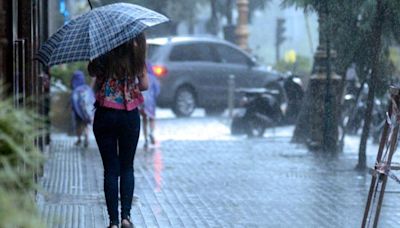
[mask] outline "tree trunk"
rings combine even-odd
[[[228,25],[232,25],[233,23],[232,8],[233,10],[233,0],[227,0],[227,4],[226,13],[227,23]]]
[[[329,18],[330,14],[326,5],[319,5],[317,8],[318,13],[319,31],[319,45],[314,56],[314,63],[312,72],[301,111],[299,116],[293,136],[292,142],[297,142],[306,143],[310,150],[314,150],[328,152],[337,152],[338,143],[339,109],[340,105],[341,89],[341,78],[331,69],[334,69],[333,64],[336,57],[336,53],[331,46],[331,42],[332,34],[330,30]]]
[[[308,86],[306,90],[305,95],[302,100],[302,104],[299,115],[298,116],[295,128],[291,141],[295,143],[306,143],[308,138],[309,138],[310,132],[310,127],[309,120],[310,112],[309,112],[311,105],[310,103],[311,99],[311,91]]]
[[[312,120],[310,111],[312,107],[311,101],[314,95],[311,88],[310,83],[311,79],[309,79],[305,93],[302,103],[303,104],[297,119],[296,126],[291,141],[295,143],[306,143],[309,141],[311,133],[311,122]],[[324,23],[324,19],[320,11],[318,14],[318,22],[319,42],[317,50],[321,48],[325,43],[322,25]],[[320,61],[317,61],[317,53],[314,53],[314,61],[311,72],[311,76],[317,73],[317,67],[319,70]]]
[[[372,119],[372,113],[373,109],[375,92],[379,70],[379,63],[382,45],[381,44],[382,27],[384,18],[384,8],[382,0],[377,0],[376,11],[376,15],[374,21],[373,27],[371,33],[372,43],[372,47],[373,52],[371,64],[372,64],[371,69],[371,77],[368,83],[369,89],[367,98],[367,102],[366,113],[365,113],[363,129],[360,142],[359,151],[359,156],[358,163],[356,168],[361,169],[366,169],[366,154],[367,142],[369,134],[370,126]]]
[[[210,0],[211,12],[211,16],[209,24],[209,30],[211,34],[216,35],[217,35],[218,31],[218,22],[217,15],[216,0]]]
[[[305,95],[303,98],[302,104],[303,104],[297,119],[296,126],[291,141],[295,143],[306,143],[310,137],[311,130],[311,126],[310,122],[312,119],[310,118],[311,102],[313,95],[310,85],[310,80],[306,89]],[[320,13],[318,13],[318,17],[319,29],[318,28],[319,36],[319,43],[318,49],[324,44],[322,24],[324,19]],[[319,61],[317,61],[316,56],[316,52],[314,55],[314,62],[312,67],[311,74],[312,75],[316,73],[316,68],[318,68]]]

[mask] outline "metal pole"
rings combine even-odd
[[[229,75],[228,84],[228,105],[229,117],[232,118],[233,116],[234,103],[234,99],[235,81],[235,75]]]
[[[275,47],[276,51],[275,49],[276,53],[276,63],[278,63],[280,59],[280,44],[278,43],[278,39],[275,44]]]

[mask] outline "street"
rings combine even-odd
[[[345,152],[334,155],[317,154],[308,151],[302,146],[290,143],[290,136],[293,131],[293,126],[268,129],[263,138],[249,139],[244,136],[236,137],[229,135],[229,120],[224,117],[205,117],[201,111],[195,113],[194,117],[185,119],[175,119],[168,111],[162,110],[157,121],[157,134],[158,144],[145,151],[143,147],[143,140],[139,141],[135,162],[135,195],[132,210],[132,217],[135,227],[360,227],[371,177],[365,172],[358,172],[353,169],[357,163],[358,137],[346,137]],[[87,150],[74,146],[74,139],[61,134],[55,134],[48,155],[44,176],[40,182],[43,190],[39,195],[38,204],[42,215],[49,227],[106,227],[108,219],[103,192],[102,164],[93,137]],[[398,185],[390,178],[382,210],[380,221],[380,227],[398,227],[400,223],[397,217],[400,213]],[[368,166],[372,166],[378,145],[368,144]]]
[[[121,151],[131,151],[138,133],[138,117],[135,108],[141,108],[141,115],[152,117],[157,108],[155,135],[156,143],[149,147],[141,132],[134,160],[135,189],[130,217],[123,211],[125,226],[131,218],[136,227],[309,227],[348,228],[377,226],[365,223],[364,208],[370,209],[370,215],[380,214],[378,227],[400,227],[400,156],[397,148],[400,117],[400,0],[344,1],[266,0],[174,0],[156,1],[134,0],[14,0],[0,2],[0,107],[0,227],[57,228],[117,227],[116,210],[116,177],[122,175],[122,198],[130,199],[132,187],[132,154]],[[107,169],[107,189],[108,214],[104,192],[103,163],[90,125],[89,139],[86,133],[87,125],[92,123],[95,108],[109,110],[97,115],[95,129],[105,161],[111,161]],[[235,118],[225,109],[243,109],[242,118]],[[115,145],[121,145],[120,165],[116,162]],[[77,135],[86,135],[82,146],[77,146]],[[381,134],[382,138],[377,161],[378,144]],[[253,137],[236,134],[243,132]]]

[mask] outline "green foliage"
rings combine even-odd
[[[294,6],[298,8],[302,8],[306,11],[313,11],[320,12],[325,7],[330,8],[335,6],[340,0],[339,1],[335,0],[283,0],[282,3],[282,5],[283,7]]]
[[[172,22],[177,23],[184,21],[189,23],[193,23],[195,16],[200,13],[202,9],[206,6],[211,6],[211,2],[215,1],[216,8],[211,10],[216,10],[217,21],[220,21],[221,18],[226,17],[227,11],[227,5],[229,0],[165,0],[163,1],[157,0],[98,0],[92,0],[95,6],[97,6],[119,2],[126,2],[141,5],[148,8],[164,14],[170,18]],[[268,4],[272,0],[250,0],[249,3],[249,22],[253,14],[257,10],[264,9]],[[235,5],[236,1],[230,0]],[[221,29],[219,26],[217,29]]]
[[[28,195],[24,195],[19,192],[15,192],[8,190],[4,188],[0,188],[0,215],[1,227],[16,227],[31,228],[46,227],[41,220],[36,208],[35,203],[33,200],[32,194]]]
[[[167,0],[163,1],[155,0],[130,0],[124,2],[130,2],[136,4],[142,5],[149,8],[165,14],[169,16],[172,20],[179,21],[184,21],[191,20],[194,16],[200,12],[200,9],[196,6],[200,6],[210,5],[211,1],[215,1],[216,5],[216,10],[220,17],[225,16],[227,8],[228,0]],[[253,12],[259,9],[264,9],[271,0],[250,0],[249,3],[249,18],[251,19]],[[113,1],[119,1],[117,0],[106,0],[106,2]],[[234,4],[237,1],[233,1]]]
[[[62,83],[68,87],[70,86],[71,78],[72,80],[72,75],[74,71],[79,70],[83,71],[86,77],[86,81],[88,82],[89,80],[89,76],[87,70],[87,62],[73,62],[75,63],[71,63],[60,65],[55,66],[51,68],[51,74],[52,80],[57,80],[57,79],[61,80]]]
[[[274,69],[281,72],[287,72],[289,71],[296,75],[308,75],[311,70],[311,60],[308,58],[304,56],[301,56],[297,55],[295,63],[290,63],[286,62],[283,60],[281,60],[275,64]]]
[[[394,66],[394,69],[395,75],[400,75],[400,49],[392,46],[393,47],[389,47],[389,56],[390,62],[392,62]]]
[[[395,66],[390,58],[389,49],[388,47],[384,47],[384,49],[381,55],[379,63],[379,77],[377,78],[376,97],[381,98],[387,99],[387,96],[384,95],[388,92],[388,87],[389,85],[393,80],[395,76],[394,75],[396,71],[396,67]]]
[[[125,2],[140,5],[156,11],[166,15],[173,21],[183,21],[188,20],[194,16],[197,12],[196,4],[207,1],[205,0],[166,0],[162,1],[158,0],[123,0],[125,1],[119,0],[102,0],[100,4],[99,1],[95,1],[97,6],[115,3],[120,2]]]
[[[34,144],[35,137],[37,134],[37,126],[42,120],[32,112],[27,110],[15,110],[9,100],[0,100],[0,220],[3,227],[43,227],[40,221],[33,198],[37,187],[34,176],[34,174],[40,167],[43,161],[43,157],[41,153]]]
[[[358,75],[361,81],[367,77],[372,67],[372,58],[373,52],[372,41],[376,37],[371,33],[374,19],[376,14],[376,0],[354,0],[350,1],[346,0],[283,0],[283,6],[294,6],[309,10],[315,11],[319,14],[323,13],[326,15],[320,23],[320,36],[329,37],[333,47],[337,52],[337,58],[335,63],[336,71],[339,75],[344,75],[347,69],[353,62],[356,63]],[[388,77],[392,77],[393,73],[389,56],[388,47],[392,44],[394,40],[400,40],[400,5],[399,1],[393,0],[385,0],[385,13],[383,21],[382,46],[383,44],[380,60],[380,78],[378,82],[383,84],[378,85],[378,88],[382,88],[387,87]]]
[[[369,75],[369,72],[373,64],[372,59],[374,51],[373,48],[373,40],[381,36],[381,42],[382,50],[379,54],[379,63],[377,82],[377,96],[382,96],[387,90],[389,83],[397,77],[394,75],[399,73],[396,69],[396,60],[391,53],[390,48],[395,42],[399,43],[400,27],[400,18],[399,2],[392,0],[383,1],[384,12],[383,17],[379,20],[382,24],[382,34],[373,34],[372,29],[374,25],[373,21],[376,16],[376,1],[372,0],[364,2],[361,6],[357,24],[358,32],[359,36],[357,48],[354,53],[356,58],[354,59],[358,67],[357,72],[362,80]]]

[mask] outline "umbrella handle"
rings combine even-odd
[[[91,0],[88,0],[89,5],[91,10],[92,10],[92,5],[90,1]]]

